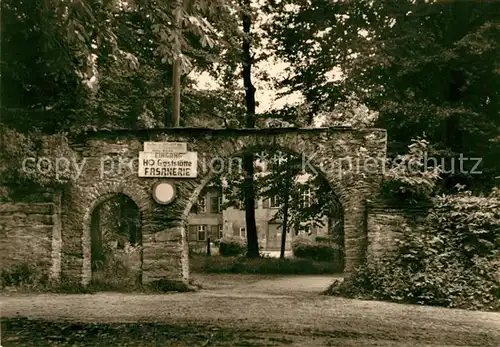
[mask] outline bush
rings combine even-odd
[[[380,299],[418,304],[436,305],[469,309],[500,310],[500,200],[494,196],[486,197],[474,197],[469,192],[453,196],[443,196],[436,199],[434,208],[427,218],[425,232],[406,231],[403,238],[398,241],[398,250],[392,258],[376,263],[369,263],[358,269],[354,282],[349,288],[344,288],[344,294],[352,297]]]
[[[141,276],[140,266],[141,262],[140,259],[141,247],[134,247],[126,244],[125,249],[121,250],[115,249],[112,251],[105,251],[106,256],[105,261],[99,264],[92,273],[92,281],[91,285],[94,290],[101,291],[132,291],[140,288]]]
[[[331,243],[335,243],[332,237],[328,236],[316,236],[315,239],[316,242]]]
[[[313,241],[311,238],[303,236],[298,236],[292,243],[292,250],[295,257],[300,258],[304,258],[319,261],[333,262],[339,264],[343,264],[343,253],[342,248],[331,241]]]
[[[408,203],[412,204],[429,202],[440,178],[440,168],[428,168],[426,161],[429,144],[425,139],[417,138],[412,140],[412,142],[408,147],[408,153],[403,155],[398,155],[392,163],[393,165],[386,170],[385,176],[381,188],[382,196],[390,201],[398,203]]]
[[[191,263],[191,267],[194,272],[205,273],[261,274],[332,274],[341,273],[344,268],[332,262],[319,262],[308,259],[296,259],[262,258],[250,259],[242,257],[221,257],[215,256],[209,257],[203,256],[199,256],[194,258]]]
[[[26,262],[14,265],[11,268],[3,270],[0,275],[0,288],[11,287],[15,287],[25,289],[30,289],[37,290],[46,288],[49,284],[49,278],[47,274],[44,270],[44,264],[31,264]]]
[[[244,239],[237,237],[225,237],[220,240],[219,247],[219,254],[226,257],[235,256],[243,255],[246,251],[246,243]]]
[[[204,243],[195,243],[189,244],[189,256],[191,257],[196,254],[207,254],[207,246],[206,242]],[[211,247],[211,251],[213,252],[214,251],[213,247]]]

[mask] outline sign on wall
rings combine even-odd
[[[144,142],[144,152],[167,152],[186,153],[187,151],[187,143],[185,142]]]
[[[153,186],[152,190],[152,194],[155,201],[160,204],[165,205],[169,204],[170,203],[175,199],[176,193],[176,189],[174,184],[169,182],[158,182]]]
[[[197,178],[197,163],[198,161],[197,152],[187,152],[183,153],[175,152],[149,152],[143,151],[139,153],[139,177],[157,177],[180,178]]]

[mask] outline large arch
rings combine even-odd
[[[300,155],[304,158],[305,164],[317,169],[326,179],[341,203],[344,211],[344,226],[346,257],[345,272],[347,277],[356,266],[362,262],[366,254],[365,200],[376,195],[382,178],[383,164],[386,154],[386,131],[381,129],[328,128],[314,129],[279,128],[267,129],[222,129],[178,128],[172,129],[126,130],[91,132],[72,139],[71,144],[78,158],[87,160],[82,173],[63,194],[63,273],[70,278],[77,278],[84,284],[88,283],[87,266],[88,249],[84,246],[87,233],[86,224],[93,208],[109,194],[123,193],[131,198],[141,210],[143,219],[143,245],[144,249],[143,280],[148,282],[163,278],[185,282],[189,281],[189,272],[186,225],[187,217],[193,203],[202,189],[216,174],[207,169],[207,164],[217,158],[226,162],[243,151],[264,148],[278,149]],[[173,180],[177,188],[177,199],[167,206],[155,204],[151,196],[151,188],[160,178],[139,178],[136,171],[122,172],[107,170],[103,176],[103,158],[118,161],[137,159],[145,141],[160,141],[187,142],[188,150],[198,152],[198,178]],[[371,170],[366,170],[366,160],[370,160]],[[382,159],[375,164],[374,158]]]
[[[246,151],[251,152],[271,148],[295,155],[311,158],[310,165],[322,176],[326,179],[332,191],[339,201],[341,206],[343,221],[345,249],[345,273],[347,278],[353,272],[354,268],[364,261],[367,245],[366,235],[364,227],[365,207],[365,202],[366,198],[371,197],[377,192],[378,185],[369,184],[362,181],[354,182],[352,176],[348,175],[337,175],[334,168],[325,165],[321,157],[314,156],[315,152],[310,151],[298,153],[295,146],[298,142],[291,142],[291,147],[285,144],[277,145],[275,143],[268,145],[261,143],[242,148],[232,154],[228,154],[223,158],[227,163],[234,157],[241,155]],[[201,180],[192,193],[185,205],[182,215],[182,224],[181,228],[183,255],[185,259],[182,269],[183,273],[183,278],[189,278],[189,274],[187,228],[187,220],[192,207],[197,200],[200,193],[208,183],[218,176],[218,173],[208,172]],[[309,149],[305,146],[305,150]]]
[[[208,171],[203,177],[200,182],[192,192],[186,204],[182,214],[182,239],[183,255],[187,260],[189,250],[188,245],[187,224],[189,215],[192,208],[196,202],[200,194],[209,182],[210,182],[221,174],[218,172],[212,172]],[[343,194],[344,190],[342,188],[342,180],[334,177],[328,177],[324,169],[316,166],[319,162],[316,160],[312,166],[328,183],[332,192],[339,201],[342,211],[342,216],[344,219],[344,204],[349,203],[349,198],[348,194]],[[297,153],[296,150],[286,146],[278,145],[267,146],[262,144],[252,146],[245,147],[230,155],[226,158],[221,158],[227,162],[230,162],[233,158],[241,156],[246,152],[254,153],[271,149],[274,151],[279,151],[300,157],[305,153]],[[188,261],[183,262],[183,269],[184,277],[189,278],[189,264]]]

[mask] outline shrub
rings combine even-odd
[[[237,237],[225,237],[220,240],[219,247],[219,254],[222,256],[237,256],[245,253],[246,249],[246,243],[244,239]]]
[[[340,264],[343,264],[343,255],[342,248],[331,241],[313,241],[311,238],[303,236],[298,236],[292,243],[292,250],[295,257],[300,258],[304,258],[313,260],[318,261],[323,261],[332,262]]]
[[[0,288],[11,287],[15,287],[25,289],[33,289],[37,290],[42,289],[48,286],[50,281],[48,276],[44,269],[46,266],[43,264],[33,264],[26,262],[14,265],[7,269],[1,271],[0,278],[1,283]]]
[[[429,202],[434,191],[437,183],[440,178],[440,168],[428,168],[426,162],[429,143],[424,139],[418,138],[412,139],[412,143],[408,147],[408,153],[406,154],[397,156],[393,162],[399,164],[390,166],[386,171],[382,187],[382,195],[387,199],[395,202],[416,203]]]
[[[92,289],[100,291],[106,291],[110,290],[115,291],[129,291],[137,289],[140,287],[141,276],[140,265],[140,258],[141,247],[132,247],[127,244],[125,250],[118,250],[116,249],[111,252],[106,253],[106,260],[92,272]]]
[[[243,257],[222,257],[214,256],[212,257],[198,256],[191,262],[193,272],[208,273],[261,274],[330,274],[341,273],[343,269],[340,265],[332,262],[319,262],[309,259],[296,259],[262,258],[250,259]]]
[[[334,241],[332,237],[330,236],[316,236],[315,239],[316,242],[330,243],[334,243]]]
[[[375,263],[370,263],[358,268],[354,282],[342,292],[350,297],[384,299],[394,301],[471,309],[500,310],[500,200],[494,197],[475,197],[468,192],[453,196],[443,196],[435,199],[435,206],[429,215],[425,224],[426,228],[424,232],[406,231],[402,239],[398,241],[398,249],[392,258]]]

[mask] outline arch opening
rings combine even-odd
[[[316,242],[331,243],[333,247],[338,247],[342,256],[339,266],[342,272],[344,265],[344,211],[340,196],[336,191],[337,186],[328,180],[324,172],[317,168],[313,174],[303,168],[292,170],[291,175],[294,182],[290,186],[290,203],[288,207],[288,221],[285,233],[285,241],[282,246],[284,217],[284,208],[279,197],[273,197],[271,192],[263,192],[261,184],[273,185],[272,180],[279,181],[280,171],[286,166],[271,162],[266,164],[261,160],[255,160],[254,164],[258,188],[255,210],[259,247],[262,256],[279,257],[283,247],[287,258],[293,258],[292,245],[298,238],[307,238]],[[190,256],[190,273],[197,272],[198,260],[192,260],[199,254],[206,255],[210,246],[210,255],[217,256],[219,252],[218,245],[222,238],[236,238],[245,239],[245,208],[241,204],[243,195],[240,195],[240,204],[234,203],[234,195],[228,198],[228,191],[235,188],[234,182],[228,185],[228,177],[234,179],[235,173],[217,168],[216,172],[208,172],[193,192],[183,215],[186,226],[185,234]],[[229,162],[234,158],[250,153],[266,151],[268,156],[281,152],[295,161],[295,165],[302,165],[302,155],[293,150],[274,146],[258,146],[246,147],[225,160]],[[301,206],[301,202],[297,201],[302,195],[310,199],[306,206]],[[277,192],[282,185],[276,183],[273,189]],[[319,197],[314,194],[317,189],[322,190]],[[273,175],[271,180],[265,179],[266,175]],[[226,169],[234,169],[234,166],[227,166]],[[306,195],[305,188],[309,190]],[[240,188],[236,194],[241,193]],[[320,200],[315,202],[316,197]]]
[[[142,283],[142,264],[143,260],[142,247],[142,222],[141,213],[136,203],[125,194],[118,193],[103,197],[97,201],[90,214],[89,228],[90,254],[89,260],[90,264],[90,283],[96,287],[106,289],[121,289],[134,287]]]

